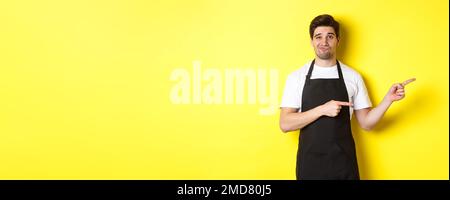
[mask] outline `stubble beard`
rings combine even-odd
[[[316,52],[316,54],[319,58],[323,60],[327,60],[331,58],[332,56],[331,52],[322,53],[322,54]]]

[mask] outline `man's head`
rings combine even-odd
[[[311,21],[310,28],[309,33],[310,31],[311,44],[315,51],[317,57],[324,60],[335,59],[336,51],[337,46],[339,41],[339,23],[330,15],[324,14],[326,15],[320,15],[316,17]]]

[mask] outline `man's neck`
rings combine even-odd
[[[336,65],[336,58],[335,58],[324,60],[316,57],[315,60],[315,64],[322,67],[330,67]]]

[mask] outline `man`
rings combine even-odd
[[[298,70],[289,75],[287,79],[281,104],[280,127],[283,132],[301,130],[297,159],[297,179],[346,179],[359,180],[359,175],[354,142],[352,135],[350,120],[354,110],[357,121],[363,129],[370,130],[376,125],[393,102],[403,99],[405,95],[404,86],[416,79],[410,79],[402,83],[393,84],[380,104],[373,109],[363,80],[357,72],[341,62],[336,60],[336,52],[339,42],[339,24],[331,15],[320,15],[313,19],[310,25],[310,31],[311,44],[315,52],[315,59]]]

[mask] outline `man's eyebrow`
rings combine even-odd
[[[332,33],[327,33],[327,35],[335,35],[335,33],[334,33],[330,32]],[[318,33],[313,36],[315,37],[319,35],[321,35],[321,33]]]

